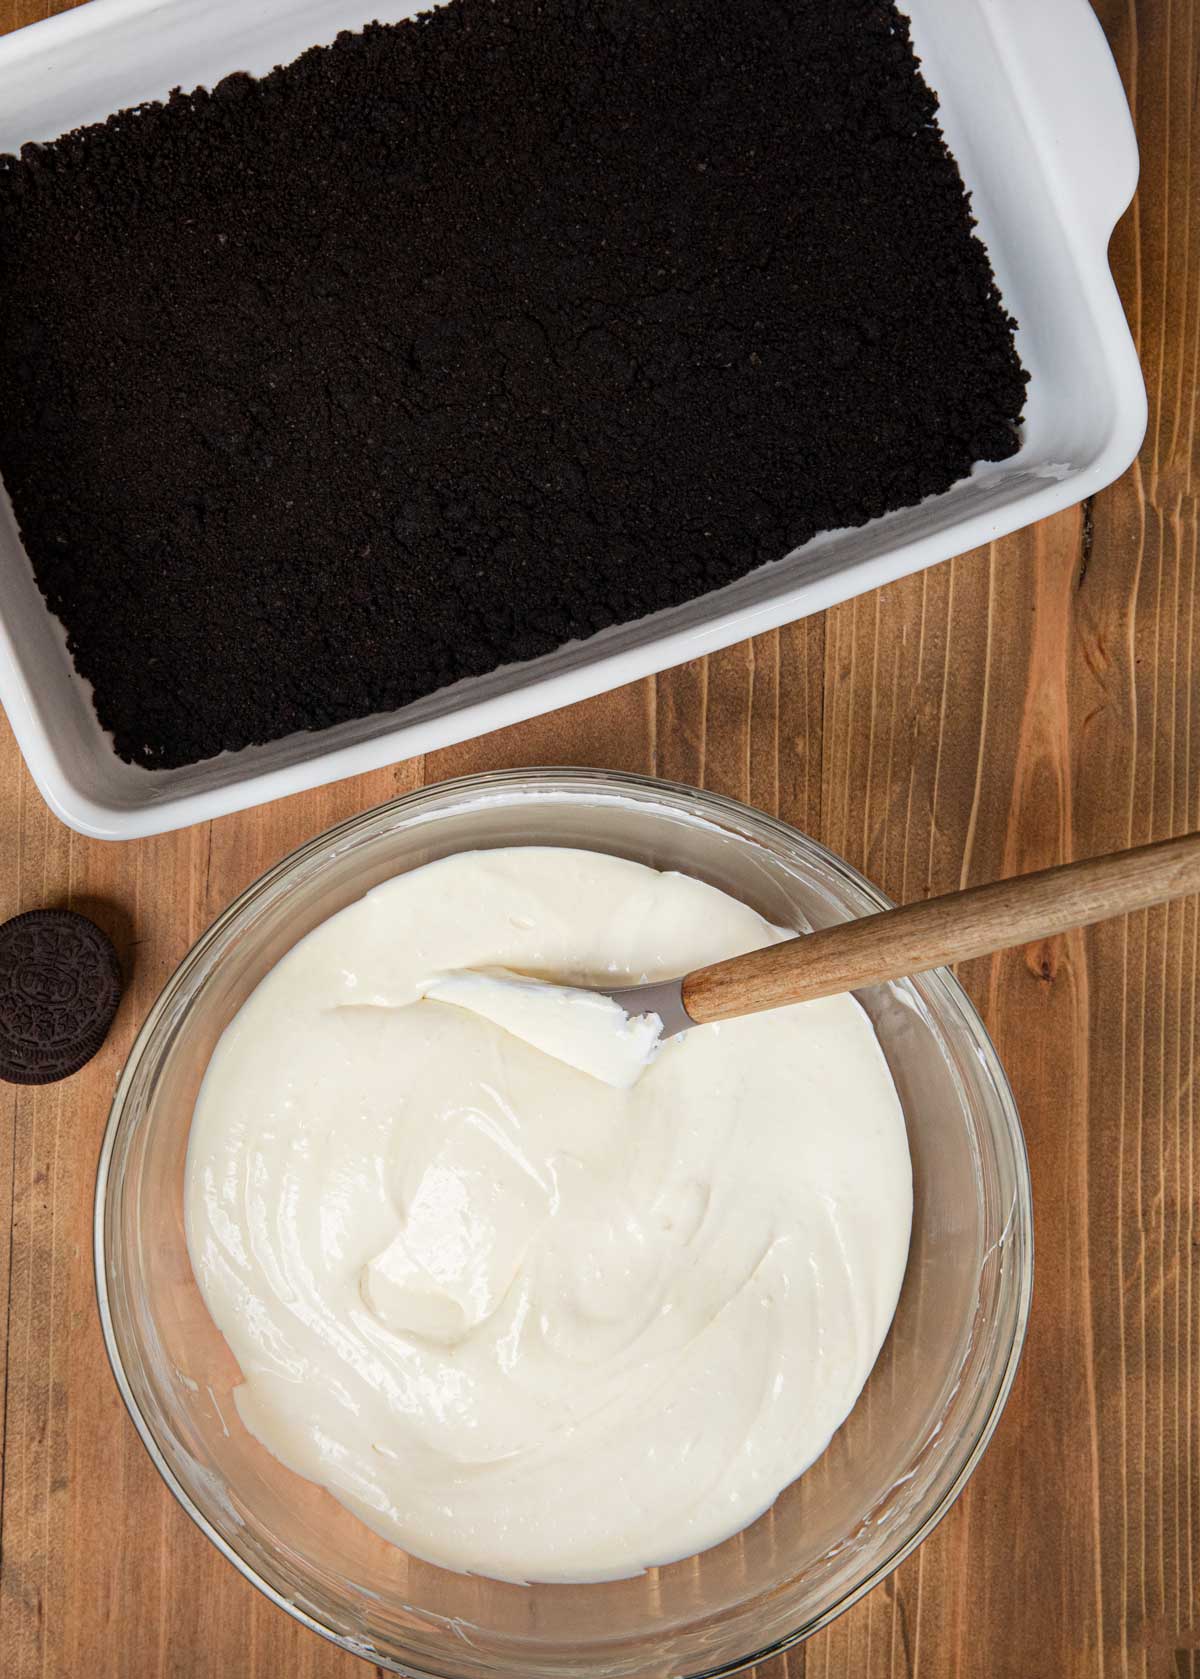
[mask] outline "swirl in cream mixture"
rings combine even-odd
[[[510,1580],[583,1581],[623,1577],[711,1546],[747,1525],[820,1454],[857,1399],[890,1324],[905,1267],[911,1220],[911,1175],[903,1115],[868,1017],[846,996],[696,1029],[666,1044],[632,1089],[612,1089],[463,1008],[420,996],[430,974],[496,968],[577,985],[619,985],[666,977],[785,937],[746,906],[697,880],[602,855],[565,849],[519,848],[457,855],[391,880],[314,930],[265,977],[218,1042],[196,1107],[187,1162],[188,1247],[203,1295],[243,1372],[236,1403],[245,1426],[285,1465],[323,1485],[377,1531],[415,1555],[451,1568]]]

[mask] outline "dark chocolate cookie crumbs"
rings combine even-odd
[[[38,578],[123,757],[158,767],[400,706],[447,684],[708,592],[828,528],[853,525],[947,488],[979,461],[1013,453],[1026,387],[1007,318],[899,13],[879,0],[454,0],[412,23],[349,35],[258,82],[241,76],[0,161],[0,463]]]
[[[54,1082],[78,1071],[102,1046],[117,1010],[123,984],[115,950],[106,935],[88,919],[68,910],[44,909],[24,913],[0,926],[0,1078],[11,1083],[34,1085]]]

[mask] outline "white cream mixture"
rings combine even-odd
[[[598,992],[519,975],[505,969],[455,971],[436,975],[422,985],[421,996],[471,1010],[545,1053],[618,1088],[628,1089],[640,1078],[660,1048],[663,1022],[657,1014],[629,1016],[615,999]]]
[[[187,1161],[186,1218],[192,1263],[209,1308],[242,1367],[237,1406],[248,1429],[287,1466],[323,1485],[389,1540],[444,1567],[514,1580],[579,1581],[619,1577],[702,1550],[744,1527],[820,1454],[855,1402],[889,1326],[907,1258],[912,1181],[902,1114],[869,1020],[848,996],[696,1029],[666,1044],[632,1088],[616,1088],[567,1065],[466,1006],[421,995],[433,975],[498,968],[570,984],[614,986],[664,978],[784,937],[744,905],[695,880],[589,852],[529,848],[458,855],[390,881],[317,928],[267,975],[219,1041],[198,1100]]]

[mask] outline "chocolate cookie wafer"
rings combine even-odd
[[[102,1046],[119,1004],[123,984],[116,953],[109,938],[87,918],[66,909],[40,909],[24,913],[0,926],[0,1079],[17,1084],[46,1084],[66,1077],[81,1069]]]

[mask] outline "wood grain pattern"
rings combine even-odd
[[[118,1066],[155,992],[205,923],[266,865],[331,822],[406,788],[477,768],[555,762],[637,768],[719,789],[779,813],[842,853],[902,901],[1200,828],[1200,695],[1196,397],[1200,324],[1200,0],[1095,0],[1133,100],[1144,162],[1140,196],[1113,241],[1114,263],[1148,376],[1151,427],[1138,467],[1083,509],[817,617],[589,703],[383,772],[174,835],[116,848],[72,836],[48,814],[0,725],[0,916],[55,902],[88,911],[113,935],[132,981],[109,1045],[83,1075],[40,1092],[0,1085],[0,1445],[0,1671],[6,1678],[223,1679],[353,1679],[370,1669],[295,1627],[222,1562],[166,1494],[125,1416],[104,1360],[90,1276],[91,1201],[96,1157]],[[1196,1679],[1200,1672],[1200,1306],[1196,1072],[1200,905],[1190,899],[965,966],[963,973],[1008,1066],[1026,1125],[1035,1185],[1039,1279],[1025,1360],[1001,1428],[963,1498],[932,1537],[886,1584],[805,1647],[760,1669],[757,1679]],[[0,29],[62,7],[39,0],[0,0]]]

